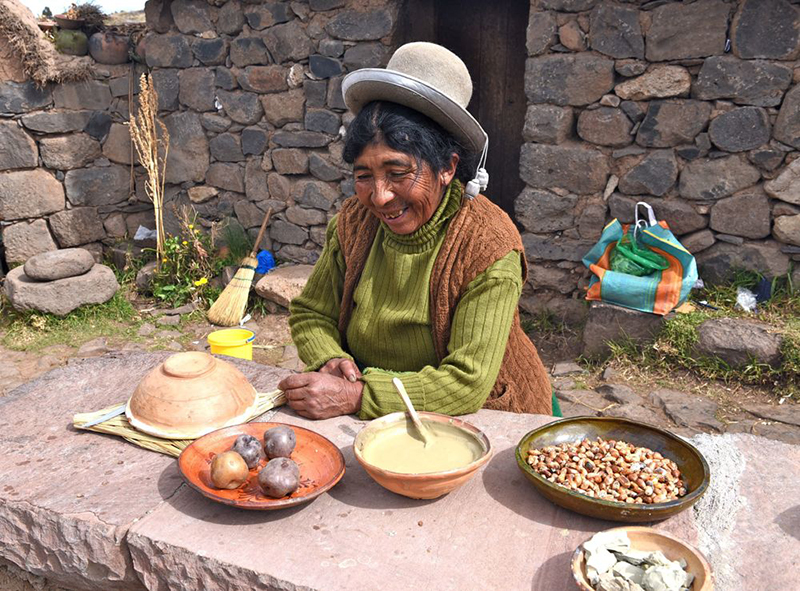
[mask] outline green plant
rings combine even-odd
[[[243,259],[249,255],[253,245],[252,240],[242,226],[237,223],[227,223],[222,227],[221,234],[221,241],[226,245],[227,249],[226,264],[234,264],[238,265]]]

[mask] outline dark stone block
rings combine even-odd
[[[768,198],[762,193],[756,191],[748,195],[739,195],[719,200],[711,209],[709,226],[717,232],[754,239],[766,238],[770,235],[771,227],[771,218]]]
[[[782,164],[785,154],[779,150],[772,148],[762,148],[750,151],[748,154],[748,160],[762,170],[767,171],[772,171],[776,169]]]
[[[239,83],[244,90],[261,93],[274,93],[283,91],[288,89],[287,76],[287,69],[281,66],[275,65],[268,66],[249,66],[237,74],[237,78]]]
[[[265,41],[276,63],[304,61],[314,51],[314,45],[306,32],[297,20],[272,27],[266,32]]]
[[[211,156],[218,161],[225,162],[239,162],[245,160],[242,148],[240,136],[229,133],[222,133],[210,140],[209,145]]]
[[[342,91],[342,77],[338,77],[329,79],[327,99],[327,106],[332,109],[347,110]]]
[[[739,152],[751,150],[766,144],[770,138],[770,129],[769,116],[763,108],[753,107],[741,107],[721,114],[711,121],[709,128],[709,136],[714,145],[723,150],[730,152]]]
[[[526,256],[528,260],[532,262],[542,260],[567,261],[580,262],[582,258],[594,245],[594,241],[584,240],[577,240],[565,238],[557,238],[541,236],[525,233],[522,238]]]
[[[581,12],[592,9],[597,4],[599,0],[541,0],[541,7],[545,9],[567,12]]]
[[[306,106],[314,108],[324,107],[326,102],[327,88],[327,81],[323,80],[318,81],[310,80],[305,80],[303,83],[303,87],[306,99]]]
[[[655,212],[657,219],[666,221],[673,233],[679,236],[706,228],[708,224],[706,217],[700,214],[687,202],[675,199],[667,199],[651,197],[647,197],[646,201],[652,206]],[[637,197],[630,197],[614,192],[609,199],[610,213],[612,217],[616,218],[622,223],[634,223],[636,202],[643,200]]]
[[[800,12],[784,0],[744,0],[740,5],[732,23],[731,32],[732,49],[734,54],[743,59],[761,58],[790,60],[796,59],[800,50],[800,41],[797,34],[800,29]]]
[[[294,132],[288,131],[278,131],[273,136],[272,140],[279,146],[293,148],[319,148],[328,145],[333,138],[323,133],[311,131],[298,131]]]
[[[158,95],[158,110],[174,111],[178,109],[178,102],[180,87],[179,73],[177,69],[157,69],[151,74],[154,87]]]
[[[633,7],[615,6],[603,4],[597,6],[592,10],[590,19],[591,41],[591,49],[615,58],[637,58],[642,59],[644,55],[644,41],[639,22],[639,11]]]
[[[321,156],[315,153],[309,154],[309,169],[312,175],[316,178],[323,181],[335,181],[340,179],[343,177],[343,173]]]
[[[244,15],[247,22],[250,27],[255,30],[262,30],[277,24],[288,22],[291,18],[288,3],[281,2],[281,3],[270,2],[256,6],[247,7],[244,11]]]
[[[330,10],[344,6],[346,4],[346,0],[309,0],[309,6],[312,11],[317,12],[321,12]]]
[[[304,127],[309,131],[316,131],[325,133],[331,135],[338,135],[340,124],[340,119],[337,114],[326,110],[313,110],[309,109],[306,113],[304,123]]]
[[[229,35],[236,35],[242,30],[245,20],[241,5],[237,0],[231,0],[224,4],[220,10],[218,15],[217,26],[217,32]]]
[[[553,13],[536,11],[531,10],[526,35],[526,46],[529,56],[536,56],[547,52],[553,45],[556,41],[556,35],[558,29],[556,19]]]
[[[268,135],[266,131],[258,127],[249,127],[242,130],[241,139],[242,152],[246,155],[251,154],[259,155],[265,151],[268,143]]]
[[[90,117],[83,131],[94,138],[102,142],[108,134],[110,130],[112,122],[111,116],[106,111],[94,111]]]
[[[723,198],[753,185],[759,181],[761,176],[759,171],[751,165],[741,156],[731,156],[713,160],[699,160],[688,163],[681,172],[679,186],[680,195],[686,199],[703,200],[713,200]]]
[[[731,56],[722,56],[706,59],[692,88],[692,97],[703,100],[729,99],[738,104],[761,106],[776,106],[781,103],[784,93],[792,81],[792,69],[788,66],[762,61],[743,61]]]
[[[239,36],[232,41],[230,47],[230,53],[231,61],[238,67],[244,67],[250,65],[261,65],[270,63],[269,54],[263,40],[259,37],[249,36]]]
[[[785,97],[775,124],[774,132],[774,137],[779,141],[796,148],[800,149],[800,85],[797,85],[788,92]]]
[[[515,200],[515,215],[517,220],[528,232],[539,233],[559,232],[574,227],[574,208],[578,201],[578,197],[574,195],[561,196],[545,190],[539,190],[526,187]]]
[[[230,92],[221,90],[216,94],[224,109],[226,114],[235,122],[247,125],[251,125],[259,121],[263,114],[263,109],[257,95],[252,93],[238,91]]]
[[[559,187],[578,194],[588,194],[604,190],[610,169],[607,157],[599,151],[580,147],[555,146],[526,143],[522,145],[520,164],[520,177],[529,185],[536,188],[548,189],[552,187]]]
[[[344,52],[344,46],[343,41],[331,39],[323,39],[319,41],[318,52],[322,55],[330,57],[340,57]]]
[[[199,39],[195,40],[192,46],[192,50],[196,58],[205,65],[222,65],[225,63],[228,51],[228,42],[224,39],[219,38],[215,39]]]
[[[239,87],[233,72],[229,69],[224,67],[216,67],[215,86],[227,90],[233,90]]]
[[[608,107],[602,107],[595,109],[582,111],[578,119],[577,130],[579,136],[584,140],[593,144],[616,147],[621,147],[632,143],[633,138],[630,133],[633,125],[630,119],[619,109]]]
[[[622,192],[631,195],[649,195],[662,196],[674,185],[678,174],[677,162],[671,150],[657,150],[645,157],[642,161],[627,172],[620,180],[619,187]]]
[[[670,147],[692,142],[697,135],[704,129],[709,119],[712,107],[707,103],[691,100],[672,99],[668,100],[651,102],[646,116],[638,130],[636,142],[641,145],[648,147]]]
[[[614,87],[614,62],[606,58],[589,54],[571,54],[569,55],[546,55],[526,60],[525,91],[530,103],[548,103],[562,105],[584,106],[597,101]]]
[[[339,13],[326,25],[325,29],[332,37],[350,41],[377,40],[389,34],[392,30],[393,22],[391,14],[388,10],[382,8],[366,12],[360,12],[352,10],[347,10]]]
[[[374,68],[384,66],[388,52],[387,47],[380,43],[361,43],[357,45],[349,48],[344,54],[344,64],[350,71],[363,68]]]
[[[647,36],[646,57],[650,62],[698,58],[724,54],[730,9],[729,4],[720,0],[702,0],[691,4],[673,3],[656,8],[652,13],[652,20]]]
[[[313,55],[309,57],[309,67],[313,75],[320,79],[325,79],[337,76],[342,73],[342,64],[336,59],[318,55]]]
[[[574,116],[572,108],[541,104],[528,106],[523,131],[523,137],[526,141],[539,143],[558,144],[564,142],[572,133]]]
[[[186,68],[192,65],[193,56],[189,42],[186,36],[176,33],[171,33],[162,35],[148,35],[147,42],[146,61],[149,68]]]
[[[32,82],[18,83],[9,81],[0,83],[0,113],[12,113],[17,114],[43,108],[54,102],[49,88],[39,88]]]

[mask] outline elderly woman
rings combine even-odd
[[[391,378],[400,377],[416,409],[456,415],[474,412],[481,408],[551,414],[551,386],[535,348],[520,327],[517,305],[527,273],[521,237],[507,214],[477,192],[489,179],[482,167],[476,174],[478,155],[484,162],[489,138],[466,109],[473,89],[468,72],[462,61],[443,47],[428,43],[411,43],[398,49],[385,69],[361,69],[344,78],[344,100],[355,116],[347,132],[343,159],[353,165],[355,192],[328,225],[324,250],[302,294],[291,303],[291,334],[308,371],[285,378],[280,384],[291,407],[302,416],[320,418],[356,413],[362,418],[372,418],[405,409]]]

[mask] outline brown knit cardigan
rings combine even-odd
[[[512,250],[522,253],[523,283],[528,276],[521,237],[508,215],[484,196],[480,195],[473,200],[463,199],[460,209],[450,221],[446,236],[433,266],[430,282],[430,316],[434,344],[439,363],[446,357],[452,319],[460,298],[472,280]],[[489,409],[552,415],[552,394],[548,377],[534,345],[521,328],[518,309],[514,315],[510,335],[497,380],[484,406]],[[344,202],[338,217],[337,232],[345,263],[345,276],[338,327],[342,343],[346,344],[346,334],[353,307],[353,298],[380,223],[378,219],[353,196]]]

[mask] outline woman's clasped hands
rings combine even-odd
[[[363,383],[359,381],[361,372],[352,360],[344,358],[336,358],[330,360],[317,371],[290,375],[282,380],[277,386],[285,393],[288,405],[301,416],[313,419],[324,419],[347,414],[357,413],[361,407]]]

